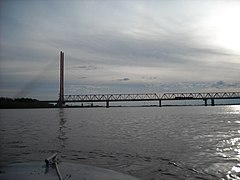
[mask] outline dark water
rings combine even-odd
[[[133,175],[142,179],[150,180],[159,179],[240,179],[240,106],[218,106],[213,107],[166,107],[158,108],[154,107],[150,108],[99,108],[77,109],[35,109],[13,110],[0,110],[0,137],[1,145],[0,155],[1,165],[16,162],[25,162],[39,160],[43,160],[54,152],[59,152],[60,159],[64,161],[69,161],[112,169],[121,172]]]

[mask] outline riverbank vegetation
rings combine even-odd
[[[1,109],[16,108],[45,108],[54,107],[54,105],[49,103],[40,101],[36,99],[28,98],[12,98],[0,97],[0,107]]]

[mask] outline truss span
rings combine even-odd
[[[213,92],[211,93],[164,93],[161,97],[160,99],[165,100],[185,99],[229,99],[240,98],[240,92]]]
[[[64,102],[92,102],[121,101],[145,101],[166,100],[193,100],[204,99],[202,100],[211,99],[235,99],[239,98],[240,100],[240,92],[213,92],[209,93],[166,93],[162,94],[152,93],[132,94],[98,94],[78,95],[65,95],[64,98]]]
[[[65,95],[65,102],[93,102],[110,101],[141,101],[158,100],[159,98],[159,96],[155,93],[148,93],[144,94],[98,94],[80,95]]]

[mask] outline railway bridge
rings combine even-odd
[[[161,94],[153,93],[129,94],[99,94],[77,95],[64,95],[64,101],[61,103],[82,102],[87,102],[91,103],[96,102],[106,102],[106,107],[110,107],[109,103],[111,102],[130,101],[158,101],[159,103],[159,107],[163,106],[162,105],[162,101],[183,100],[203,100],[206,107],[208,105],[207,101],[209,100],[211,101],[211,105],[214,106],[215,104],[214,100],[217,99],[240,99],[240,92],[208,92],[206,93],[165,93]]]

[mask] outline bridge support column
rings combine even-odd
[[[106,101],[106,108],[109,108],[109,101]]]
[[[207,99],[204,99],[205,105],[206,107],[207,105]]]
[[[215,99],[211,99],[211,106],[214,106],[215,105],[214,100]]]
[[[159,107],[161,107],[162,106],[161,101],[160,99],[159,101]]]

